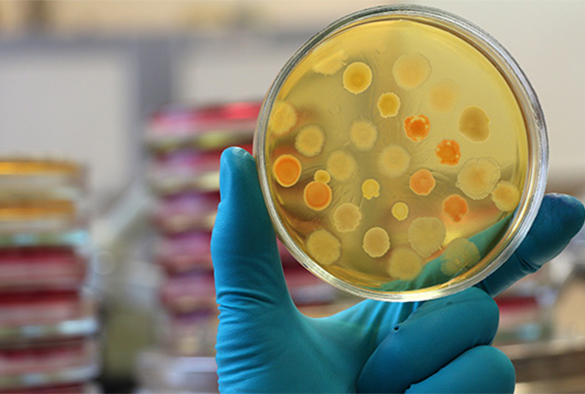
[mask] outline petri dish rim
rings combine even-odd
[[[514,58],[496,39],[474,24],[456,15],[433,7],[414,5],[386,5],[361,10],[341,18],[320,31],[302,45],[285,64],[270,87],[262,105],[258,118],[253,146],[263,196],[277,235],[299,263],[315,275],[337,288],[360,297],[384,301],[399,302],[422,301],[441,297],[456,293],[479,283],[500,267],[514,252],[527,234],[536,217],[545,192],[548,169],[548,141],[544,115],[536,93],[526,76]],[[296,243],[288,233],[280,218],[271,196],[266,165],[265,143],[269,115],[282,86],[297,64],[325,39],[349,27],[366,21],[371,18],[384,19],[405,19],[437,27],[454,35],[471,45],[488,59],[504,78],[515,97],[523,117],[527,133],[528,155],[527,174],[521,200],[517,209],[510,219],[510,223],[498,242],[481,261],[489,261],[469,277],[457,282],[457,277],[445,283],[423,289],[398,292],[390,292],[378,291],[352,285],[335,277],[312,260]]]

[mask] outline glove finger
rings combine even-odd
[[[343,311],[323,319],[335,321],[347,326],[355,327],[356,332],[360,332],[367,340],[363,347],[368,348],[367,353],[372,353],[377,346],[381,343],[397,324],[404,322],[422,303],[418,302],[407,302],[403,303],[389,302],[384,302],[372,300],[364,300]]]
[[[556,194],[550,194],[544,198],[537,216],[527,235],[513,255],[495,272],[478,285],[490,295],[495,296],[525,276],[535,272],[543,265],[555,257],[563,250],[582,227],[585,217],[585,210],[580,201],[571,196]]]
[[[358,392],[385,393],[403,392],[410,387],[412,383],[421,381],[436,373],[449,363],[467,350],[478,345],[491,344],[497,329],[499,314],[497,305],[485,292],[477,288],[471,288],[454,295],[424,303],[407,319],[393,328],[368,359],[358,379]]]
[[[221,198],[211,240],[211,250],[214,269],[217,302],[221,307],[244,309],[254,309],[270,305],[274,306],[291,303],[284,278],[274,232],[261,192],[255,161],[251,155],[241,148],[229,148],[222,154],[220,169],[220,192]]]
[[[506,355],[497,349],[489,346],[477,346],[466,351],[435,374],[424,380],[411,386],[406,392],[410,394],[423,393],[513,393],[515,384],[515,374],[513,365]]]

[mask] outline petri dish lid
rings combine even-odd
[[[65,384],[90,381],[94,379],[99,375],[100,369],[99,362],[95,361],[85,364],[81,364],[71,367],[49,372],[35,372],[0,376],[0,390],[10,390],[11,393],[14,390],[25,390],[27,392],[38,387],[55,386],[59,386]],[[58,391],[62,393],[67,391]]]
[[[94,379],[100,371],[99,362],[98,344],[96,339],[90,338],[80,338],[67,340],[39,343],[34,347],[9,350],[4,350],[4,357],[8,359],[13,358],[14,360],[6,365],[6,369],[0,370],[0,390],[30,388],[64,384],[88,381]]]
[[[90,300],[83,296],[78,289],[74,290],[41,290],[0,292],[0,304],[3,313],[0,317],[0,327],[12,327],[32,324],[37,325],[46,323],[51,324],[66,320],[75,320],[86,315],[89,308],[93,308]]]
[[[17,343],[24,343],[29,344],[38,341],[43,341],[55,339],[70,338],[84,336],[91,336],[97,333],[99,328],[99,324],[95,315],[89,315],[83,317],[51,323],[22,325],[9,327],[4,326],[0,326],[0,347],[6,343],[13,345]]]
[[[8,189],[15,190],[41,190],[45,188],[53,188],[64,187],[76,189],[83,192],[86,188],[87,170],[85,166],[77,162],[73,161],[39,157],[19,156],[14,156],[7,156],[0,158],[0,187],[4,190]]]
[[[172,105],[161,109],[153,114],[147,127],[147,141],[152,149],[156,152],[167,152],[183,148],[187,148],[199,150],[207,150],[222,149],[228,146],[251,142],[254,131],[256,121],[261,104],[260,102],[237,102],[231,103],[193,107],[178,105]]]
[[[533,88],[512,56],[491,36],[464,19],[434,8],[411,5],[391,5],[362,10],[336,21],[307,41],[286,63],[271,86],[260,112],[253,146],[263,195],[277,234],[299,263],[316,275],[336,287],[362,297],[388,301],[416,301],[446,296],[476,284],[495,270],[515,251],[535,218],[543,196],[548,169],[548,146],[543,113]]]
[[[211,233],[208,231],[188,231],[181,233],[168,235],[157,240],[155,251],[155,256],[156,262],[170,274],[179,274],[194,271],[210,271],[213,269],[210,248]]]
[[[219,192],[203,193],[192,192],[174,195],[158,201],[153,213],[154,221],[157,227],[163,232],[167,234],[172,234],[181,233],[192,230],[206,230],[211,231],[214,223],[218,204],[219,204]]]
[[[63,230],[51,228],[51,229],[32,228],[31,231],[23,232],[13,230],[4,232],[0,232],[0,247],[26,247],[49,246],[67,246],[74,247],[81,253],[88,253],[90,236],[88,229],[84,226]]]
[[[42,231],[63,231],[78,226],[83,225],[85,218],[85,206],[82,201],[78,201],[41,194],[22,194],[0,193],[0,232],[5,233],[39,232]]]
[[[217,192],[219,189],[219,167],[222,150],[218,150],[201,152],[185,149],[156,157],[151,160],[148,177],[149,183],[153,191],[160,196],[168,196],[173,194],[182,193],[190,191],[195,192]],[[248,151],[252,151],[252,146],[249,142],[240,146]]]
[[[39,387],[40,386],[34,386],[34,392],[37,394],[98,394],[101,392],[95,384],[83,382],[74,382],[72,383],[56,384]],[[31,387],[21,387],[19,388],[11,388],[10,392],[14,394],[19,394],[30,393]]]
[[[88,257],[80,254],[75,248],[67,247],[42,247],[14,248],[0,248],[0,291],[28,289],[78,289],[85,283]]]
[[[187,314],[201,309],[216,308],[215,289],[212,272],[198,271],[189,272],[166,277],[159,290],[159,296],[162,303],[169,311],[178,314]]]
[[[27,292],[0,293],[0,302],[3,312],[0,322],[0,349],[5,348],[39,346],[39,343],[60,342],[73,338],[88,337],[97,333],[99,328],[98,313],[98,307],[95,295],[88,292],[81,294],[77,291],[31,291]]]
[[[142,387],[153,392],[183,391],[192,392],[202,392],[209,393],[218,392],[217,381],[217,365],[214,357],[178,357],[162,349],[154,348],[140,353],[137,358],[136,377]]]

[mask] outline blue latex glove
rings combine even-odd
[[[491,297],[500,292],[525,275],[533,272],[564,249],[583,224],[585,213],[582,205],[574,198],[558,195],[547,196],[531,230],[515,254],[496,272],[478,286],[445,298],[419,303],[389,303],[366,300],[334,316],[319,319],[309,318],[299,313],[288,295],[272,226],[261,195],[254,158],[242,149],[230,148],[222,154],[220,179],[221,199],[211,245],[220,318],[216,349],[220,390],[224,392],[296,392],[309,393],[324,392],[345,393],[356,392],[413,393],[434,392],[513,392],[516,377],[512,364],[504,354],[490,346],[497,329],[499,315],[497,306]]]

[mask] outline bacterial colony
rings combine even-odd
[[[315,47],[297,63],[281,86],[269,116],[265,144],[267,176],[271,195],[280,219],[294,242],[316,263],[335,277],[353,285],[381,291],[413,290],[443,284],[475,267],[503,233],[509,218],[520,202],[526,176],[527,150],[526,132],[523,117],[512,91],[497,69],[475,48],[448,32],[421,22],[402,20],[381,20],[349,26]]]

